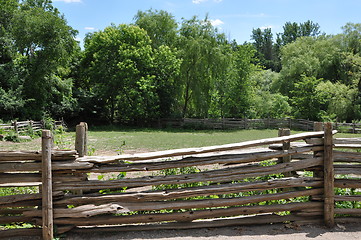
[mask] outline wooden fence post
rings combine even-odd
[[[14,127],[14,130],[17,134],[18,132],[18,128],[17,121],[16,119],[13,123]]]
[[[327,227],[333,227],[335,223],[334,220],[334,177],[333,154],[333,141],[332,128],[332,124],[328,122],[329,123],[325,123],[324,130],[324,155],[323,153],[324,159],[324,220]]]
[[[278,135],[280,137],[285,136],[289,136],[290,134],[290,129],[288,128],[279,128]],[[284,141],[282,144],[282,150],[289,150],[290,148],[290,142],[288,141]],[[286,156],[279,159],[280,160],[284,163],[289,162],[291,162],[291,156]],[[289,177],[293,174],[290,172],[286,172],[283,174],[287,177]]]
[[[314,122],[313,130],[316,131],[323,131],[323,122]]]
[[[43,227],[42,231],[43,239],[46,240],[52,240],[54,232],[53,231],[53,212],[52,189],[52,179],[51,158],[51,154],[52,138],[50,130],[43,130],[42,133],[42,227]]]
[[[77,150],[79,157],[82,157],[86,155],[87,153],[87,132],[88,128],[87,123],[83,122],[82,122],[76,126],[76,137],[75,146],[75,150]]]

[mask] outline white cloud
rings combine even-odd
[[[88,30],[95,30],[95,28],[93,27],[86,27],[83,29]]]
[[[263,26],[259,28],[262,30],[269,29],[270,28],[271,29],[275,27],[271,25],[267,25],[269,26]]]
[[[208,1],[209,0],[192,0],[192,3],[196,4],[200,4],[200,3]]]
[[[192,3],[194,4],[198,4],[209,1],[207,0],[192,0]],[[222,2],[224,0],[213,0],[213,2],[218,3]]]
[[[54,2],[58,2],[73,3],[80,3],[83,1],[81,0],[53,0]]]
[[[225,23],[223,21],[219,19],[214,20],[210,19],[212,20],[209,20],[212,26],[216,27],[221,25]]]

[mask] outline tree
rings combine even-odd
[[[297,38],[295,42],[288,44],[281,49],[282,63],[281,77],[279,79],[275,84],[276,88],[284,95],[291,97],[296,83],[301,79],[303,75],[309,77],[314,77],[318,79],[323,78],[334,82],[339,79],[338,68],[340,60],[339,47],[332,38],[320,37],[318,38],[308,37]]]
[[[302,118],[317,121],[322,119],[322,114],[321,110],[324,103],[325,99],[320,96],[317,92],[316,88],[323,79],[317,79],[313,77],[302,76],[301,80],[295,83],[295,87],[292,93],[291,103],[293,107],[294,115],[297,118]]]
[[[180,39],[177,47],[179,50],[179,55],[182,60],[179,77],[182,84],[182,100],[183,104],[181,112],[183,117],[190,116],[207,117],[210,109],[215,83],[217,79],[225,79],[224,76],[220,76],[228,66],[227,49],[231,46],[226,43],[224,34],[219,34],[215,28],[211,24],[207,17],[203,21],[194,17],[189,20],[183,20],[180,32]]]
[[[277,34],[277,44],[280,46],[284,46],[295,41],[300,37],[304,37],[308,36],[315,37],[319,36],[321,34],[320,29],[320,27],[318,23],[313,23],[313,22],[309,20],[305,22],[298,24],[295,22],[292,23],[287,21],[283,27],[283,33],[281,33]]]
[[[157,11],[159,10],[153,10],[151,9],[144,12],[139,10],[134,18],[135,20],[135,24],[141,28],[147,31],[148,35],[152,41],[152,45],[154,48],[158,48],[162,45],[165,45],[171,47],[176,44],[177,34],[177,29],[178,25],[176,21],[173,16],[169,13],[163,10]]]
[[[72,57],[72,53],[77,44],[74,39],[77,32],[67,25],[65,19],[61,16],[57,9],[52,6],[51,1],[41,0],[33,0],[21,1],[19,5],[16,1],[7,0],[3,3],[1,10],[5,12],[6,19],[1,18],[0,21],[5,24],[1,27],[2,36],[0,42],[2,55],[0,61],[4,64],[0,66],[0,74],[4,76],[3,81],[0,86],[7,92],[11,92],[22,93],[15,96],[21,96],[23,103],[23,108],[19,112],[23,118],[40,118],[55,105],[61,105],[66,95],[71,97],[71,88],[67,87],[70,81],[63,81],[63,74],[67,67],[68,61]]]
[[[177,56],[177,52],[175,52],[168,46],[163,45],[154,50],[154,66],[153,75],[156,76],[155,80],[155,84],[156,92],[158,97],[159,105],[159,117],[165,118],[169,117],[173,115],[177,112],[177,100],[180,99],[181,85],[179,79],[180,67],[182,60]]]
[[[283,27],[283,32],[277,34],[276,42],[273,48],[274,55],[273,62],[274,70],[279,71],[281,70],[283,66],[281,63],[281,49],[282,47],[294,42],[301,37],[317,37],[321,35],[320,28],[319,24],[309,20],[305,22],[297,24],[296,22],[291,23],[287,21]]]
[[[274,70],[275,68],[274,64],[273,41],[273,35],[270,28],[264,29],[263,31],[259,28],[257,29],[253,29],[252,33],[251,38],[255,42],[253,44],[257,52],[256,56],[259,60],[261,65],[265,67],[266,69],[270,69]]]
[[[254,71],[251,75],[250,81],[253,87],[253,93],[251,105],[251,118],[283,118],[287,117],[291,115],[291,108],[289,104],[289,98],[286,96],[284,96],[278,92],[274,91],[273,84],[280,78],[279,73],[268,70],[257,70],[259,71]]]
[[[85,74],[89,80],[89,88],[98,98],[102,99],[103,105],[107,108],[103,112],[104,116],[112,122],[116,120],[130,123],[141,124],[155,119],[169,113],[173,103],[171,94],[173,94],[174,76],[177,72],[179,68],[179,61],[167,46],[162,46],[155,50],[151,47],[151,41],[146,31],[136,26],[122,24],[118,26],[113,25],[108,27],[103,30],[88,35],[85,40],[85,52],[83,60],[83,64],[85,67]],[[160,106],[160,102],[164,103],[169,100],[168,105]]]
[[[154,50],[154,70],[152,74],[156,77],[156,91],[159,98],[159,105],[160,117],[168,117],[177,112],[177,102],[180,98],[181,84],[178,77],[180,68],[181,60],[178,56],[178,51],[175,46],[177,45],[178,37],[177,32],[178,24],[171,14],[162,10],[159,11],[150,9],[144,12],[139,10],[134,18],[135,20],[135,24],[146,31],[151,40],[151,44]]]
[[[347,121],[351,121],[360,117],[360,104],[355,104],[354,100],[357,94],[357,90],[351,86],[347,86],[339,82],[333,83],[329,81],[324,81],[326,82],[321,82],[317,85],[316,90],[318,95],[322,98],[325,104],[325,109],[328,113],[324,115],[326,115],[328,119],[326,120]],[[355,110],[358,108],[358,111],[356,111],[359,114],[355,114]]]
[[[361,52],[361,25],[360,23],[356,24],[352,23],[347,23],[346,25],[342,27],[343,32],[342,39],[343,45],[345,48],[345,50],[354,54],[360,54]]]
[[[226,79],[223,79],[224,83],[223,83],[226,87],[224,95],[226,100],[225,103],[225,116],[230,117],[249,117],[250,113],[250,108],[252,101],[252,96],[253,92],[252,85],[250,78],[251,74],[258,68],[252,62],[255,53],[255,49],[249,43],[244,45],[238,46],[237,50],[233,54],[232,58],[232,62],[230,63],[229,74]]]

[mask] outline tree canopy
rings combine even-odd
[[[321,32],[321,25],[310,20],[303,23],[286,22],[281,33],[272,33],[272,29],[253,29],[249,42],[241,44],[227,38],[225,34],[212,25],[207,15],[203,18],[195,17],[177,22],[173,15],[163,10],[137,11],[132,24],[115,24],[86,35],[83,49],[75,39],[77,32],[67,24],[65,17],[47,0],[2,0],[0,4],[0,120],[28,118],[38,119],[46,116],[63,117],[67,120],[120,123],[142,125],[153,123],[162,118],[184,117],[219,118],[227,117],[272,118],[290,117],[323,120],[353,121],[361,119],[361,23],[346,23],[339,35],[327,35]]]

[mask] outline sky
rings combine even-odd
[[[197,16],[202,20],[207,14],[213,25],[226,35],[229,40],[235,39],[239,44],[251,41],[252,30],[258,28],[271,28],[275,38],[276,33],[283,32],[283,27],[286,22],[291,22],[302,23],[310,20],[320,25],[320,31],[329,34],[335,34],[342,33],[341,27],[349,22],[356,23],[361,23],[361,0],[53,0],[53,4],[64,16],[70,26],[79,31],[77,39],[82,43],[86,33],[102,30],[113,23],[117,25],[134,23],[134,17],[139,10],[144,11],[151,9],[156,10],[164,10],[172,14],[178,22],[182,22],[182,18],[187,19]]]

